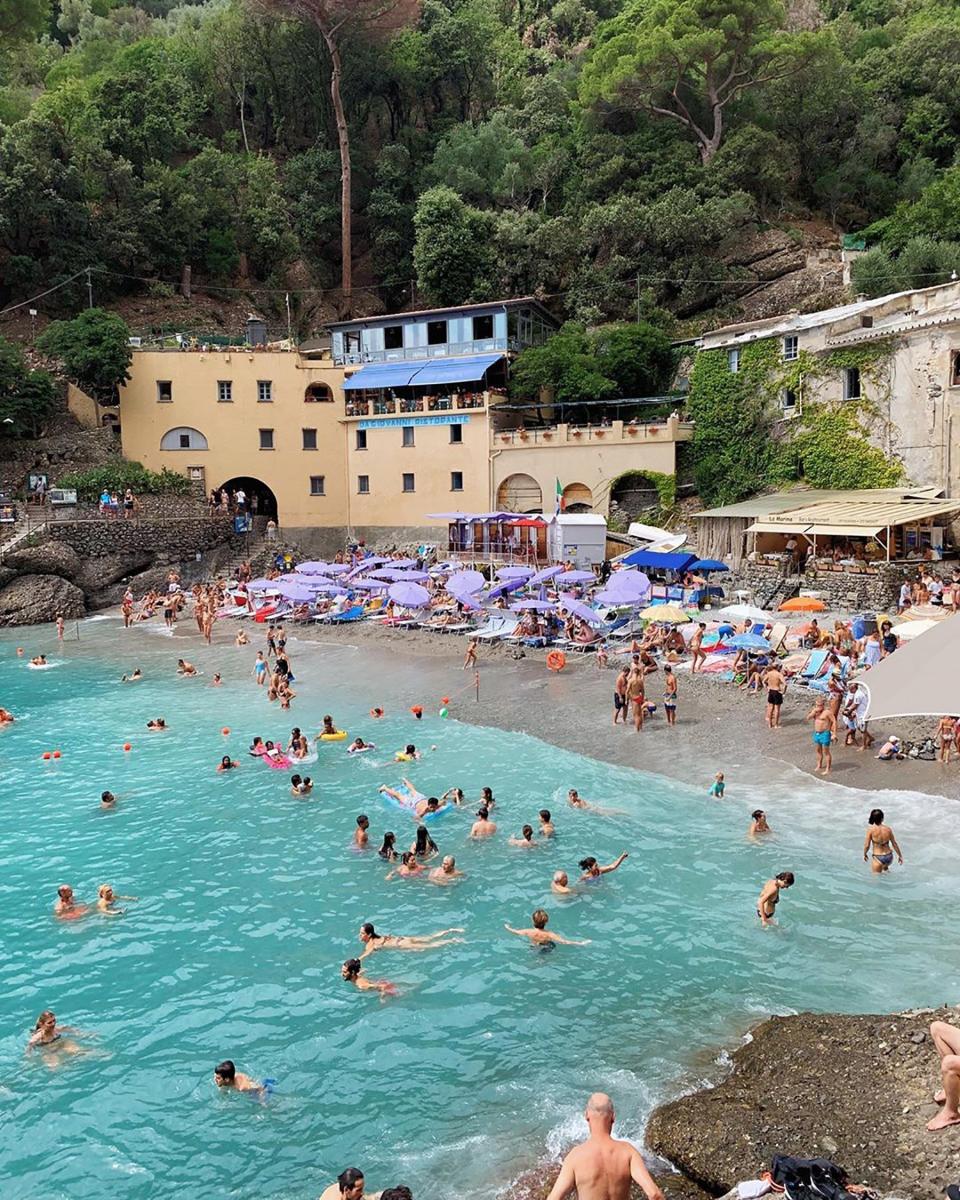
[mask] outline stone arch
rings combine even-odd
[[[192,450],[205,450],[209,448],[206,436],[197,429],[190,427],[176,427],[167,431],[161,439],[160,448],[163,451]]]
[[[611,509],[615,507],[630,520],[636,519],[645,513],[661,509],[661,497],[655,478],[640,471],[626,471],[612,481],[610,491],[610,501]]]
[[[264,518],[277,518],[278,512],[276,497],[272,489],[261,480],[254,477],[234,477],[221,484],[214,490],[219,498],[220,490],[226,490],[231,498],[237,489],[242,489],[246,496],[248,512],[253,512],[256,508],[256,516]],[[252,504],[256,496],[256,506]]]
[[[587,485],[580,483],[570,483],[563,488],[563,498],[564,510],[572,513],[593,511],[593,498],[592,491]]]
[[[515,473],[505,478],[497,488],[497,510],[518,513],[542,513],[543,497],[539,483],[530,475],[523,473]]]
[[[304,401],[314,403],[318,402],[325,403],[329,403],[334,401],[334,396],[332,390],[326,383],[316,381],[308,384],[305,390]]]

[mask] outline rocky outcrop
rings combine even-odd
[[[137,554],[117,554],[100,556],[96,558],[83,560],[74,580],[89,598],[93,595],[142,572],[152,565],[153,555],[145,551]]]
[[[49,541],[39,545],[19,548],[6,555],[4,559],[5,565],[20,574],[29,573],[59,576],[70,581],[75,581],[80,570],[81,562],[79,555],[71,546],[63,543]]]
[[[82,617],[86,610],[83,592],[72,583],[58,576],[50,575],[28,574],[19,576],[0,587],[0,626],[39,624],[53,622],[58,614],[68,619]]]
[[[756,1177],[776,1153],[829,1157],[844,1167],[853,1178],[886,1193],[922,1200],[941,1198],[945,1184],[957,1178],[960,1127],[935,1134],[927,1133],[924,1126],[937,1109],[931,1097],[939,1082],[939,1060],[926,1029],[933,1018],[958,1022],[958,1009],[884,1016],[845,1016],[808,1014],[768,1020],[756,1029],[750,1042],[734,1054],[731,1074],[715,1088],[691,1094],[656,1109],[647,1128],[647,1144],[715,1197],[725,1194],[740,1180]]]

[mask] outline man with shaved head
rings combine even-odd
[[[588,1100],[584,1116],[591,1132],[587,1141],[570,1151],[563,1162],[559,1176],[546,1200],[566,1200],[576,1188],[577,1200],[629,1200],[631,1181],[640,1186],[648,1200],[665,1200],[664,1195],[649,1173],[638,1150],[628,1142],[611,1138],[611,1133],[615,1120],[614,1108],[610,1097],[602,1093],[594,1093]]]

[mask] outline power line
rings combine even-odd
[[[86,273],[89,281],[89,273],[93,268],[84,268],[62,282],[28,299],[0,310],[0,316],[32,304],[36,301],[63,288]]]

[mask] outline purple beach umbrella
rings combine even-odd
[[[593,625],[599,625],[603,623],[603,619],[596,611],[580,601],[570,596],[562,595],[557,602],[559,607]]]
[[[556,610],[556,604],[540,600],[527,600],[525,601],[519,601],[509,606],[513,611],[530,611],[551,612]]]
[[[596,575],[592,572],[573,570],[575,571],[566,572],[559,574],[554,577],[554,583],[558,586],[563,586],[597,581]]]
[[[542,569],[534,574],[527,582],[532,586],[541,584],[553,579],[564,573],[564,567],[561,565],[553,565]]]
[[[417,583],[397,582],[390,585],[388,594],[391,600],[404,607],[411,608],[422,608],[428,606],[430,602],[430,593]]]
[[[513,579],[504,581],[491,588],[488,594],[488,598],[495,598],[520,589],[525,585],[525,581],[521,579]]]
[[[448,578],[446,585],[448,591],[466,592],[470,594],[475,594],[482,590],[485,581],[483,575],[477,570],[459,570]]]
[[[496,573],[497,579],[506,580],[521,579],[526,580],[536,573],[533,568],[522,566],[507,566],[499,569]]]
[[[307,561],[297,564],[295,569],[297,573],[305,575],[321,575],[329,572],[330,564],[320,561]]]

